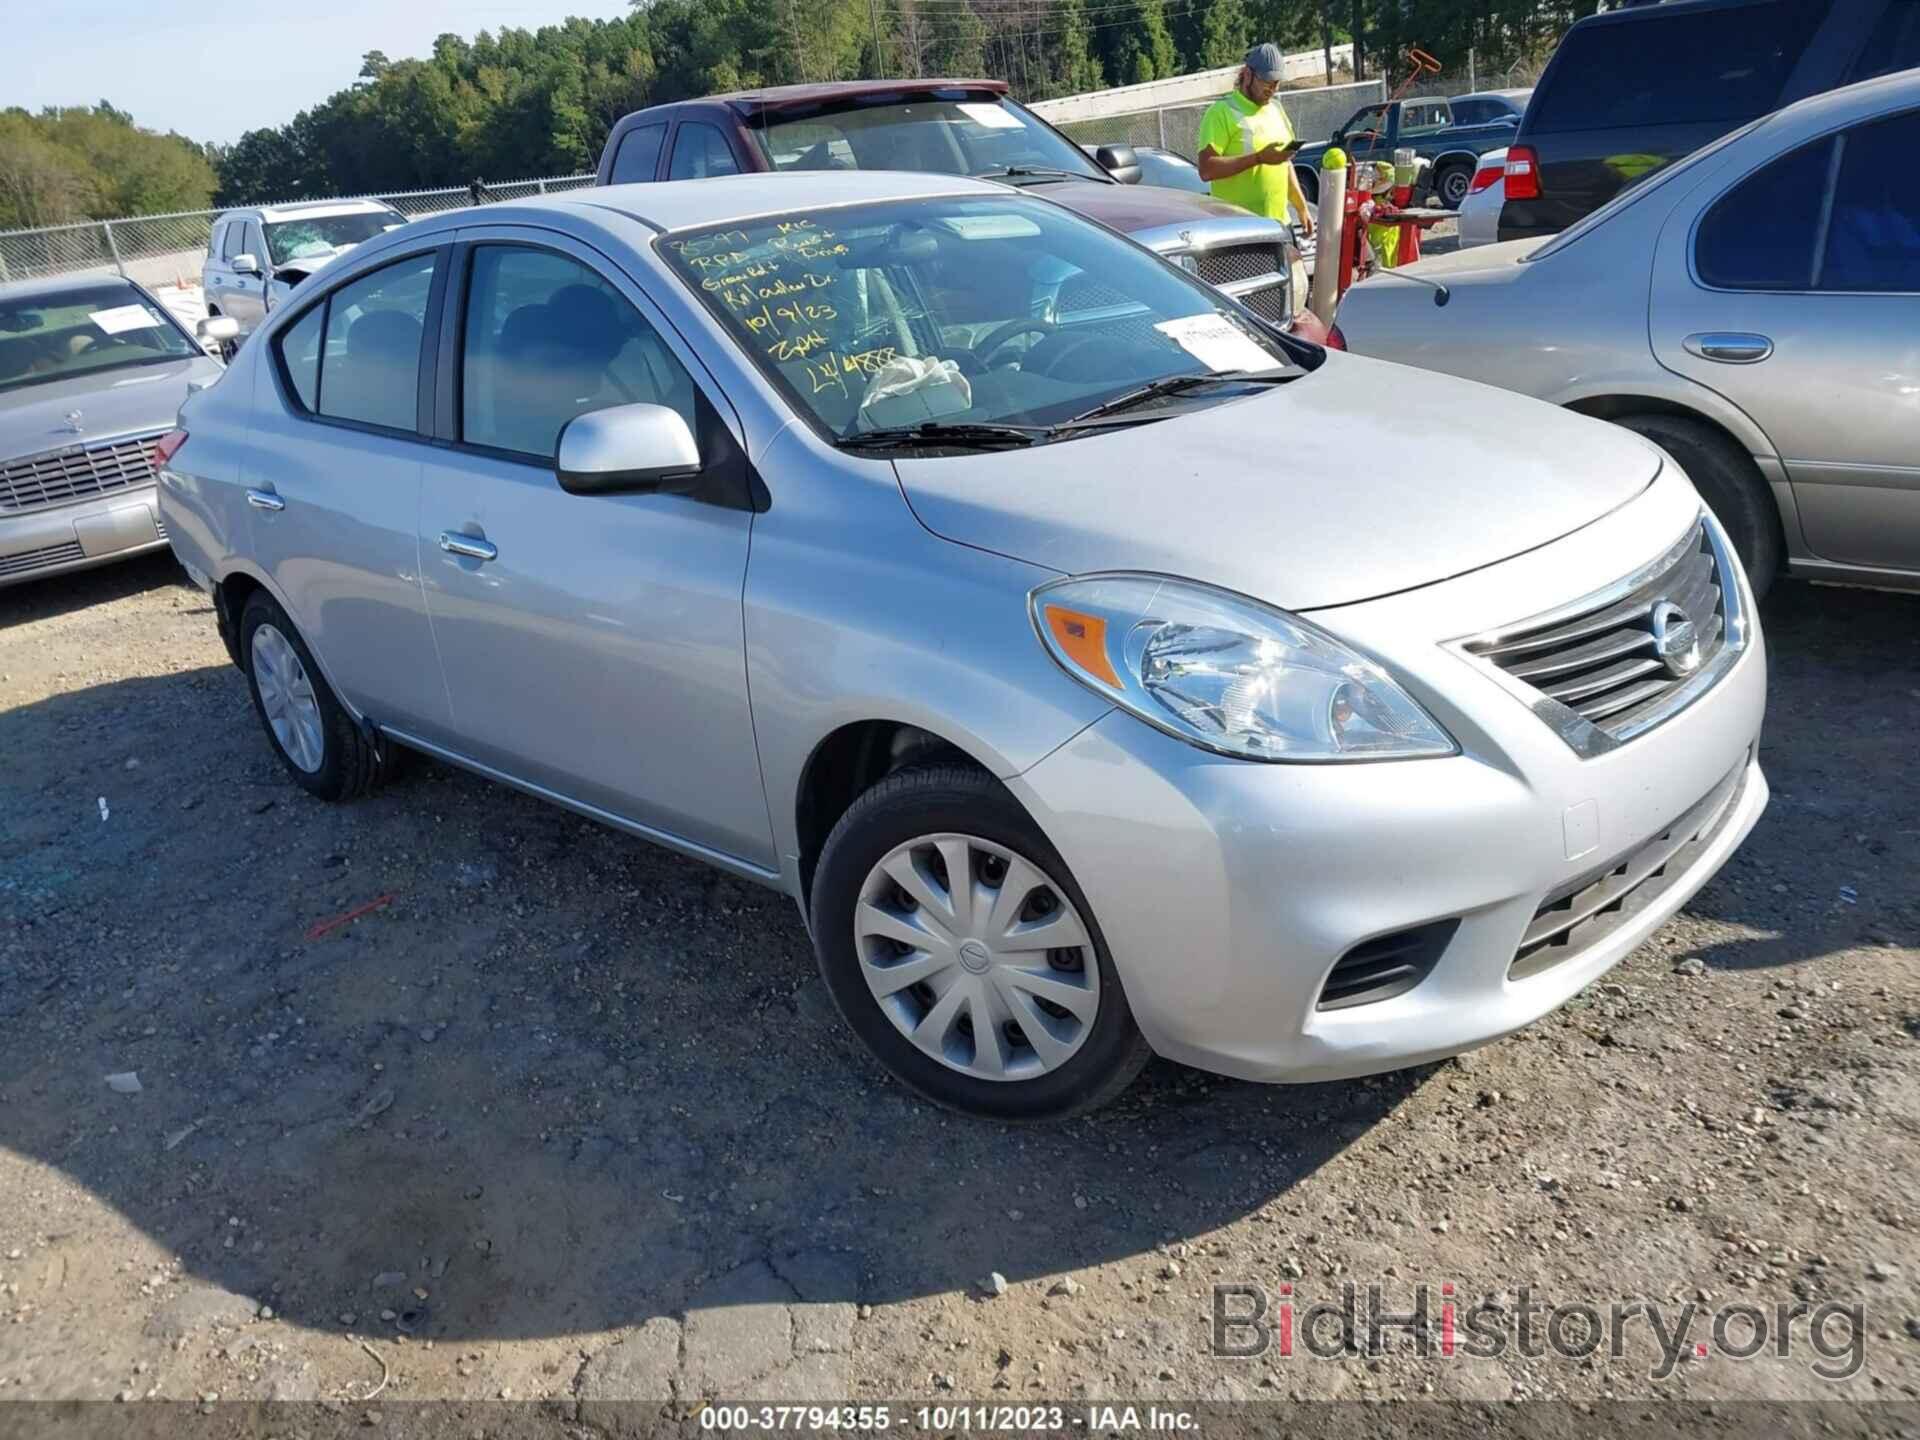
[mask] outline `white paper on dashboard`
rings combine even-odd
[[[1154,328],[1165,335],[1214,372],[1261,371],[1272,369],[1279,363],[1276,358],[1223,316],[1215,314],[1184,317],[1157,323]]]
[[[995,129],[1021,129],[1021,122],[1018,117],[1004,110],[995,104],[974,102],[958,102],[957,107],[961,113],[985,127]]]
[[[89,320],[106,334],[113,335],[132,330],[159,327],[164,323],[142,304],[133,304],[89,313]]]

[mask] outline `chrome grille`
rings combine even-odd
[[[0,466],[0,510],[26,510],[152,483],[155,477],[153,447],[162,432],[32,456]]]
[[[1655,562],[1604,591],[1549,614],[1463,643],[1465,651],[1495,667],[1577,750],[1604,750],[1653,726],[1712,685],[1746,642],[1737,590],[1729,597],[1725,541],[1702,520]],[[1678,620],[1692,625],[1693,648],[1683,646]],[[1670,649],[1662,654],[1662,632]]]
[[[76,540],[56,545],[0,556],[0,578],[21,575],[37,570],[85,558],[81,545]]]
[[[1552,893],[1538,908],[1509,967],[1509,979],[1523,979],[1575,959],[1654,903],[1682,877],[1715,838],[1736,808],[1748,774],[1748,760],[1743,761],[1702,798],[1659,834],[1630,853]]]
[[[1193,257],[1198,277],[1207,284],[1220,286],[1273,274],[1286,274],[1288,266],[1283,247],[1277,244],[1262,244],[1228,246],[1194,252]]]

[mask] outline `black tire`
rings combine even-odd
[[[1433,183],[1435,196],[1440,201],[1442,208],[1457,209],[1466,199],[1472,180],[1473,168],[1455,164],[1441,168],[1435,176]]]
[[[1625,415],[1617,422],[1661,446],[1679,463],[1729,536],[1742,563],[1756,599],[1764,596],[1776,578],[1784,549],[1784,539],[1777,505],[1752,459],[1720,431],[1700,421],[1660,414]]]
[[[399,763],[399,747],[383,739],[377,750],[336,699],[299,633],[278,603],[265,590],[255,590],[243,608],[239,630],[239,650],[255,709],[272,749],[297,784],[319,799],[334,802],[349,801],[372,791],[392,776]],[[279,741],[267,716],[253,662],[255,633],[270,624],[284,637],[297,656],[320,710],[323,751],[319,767],[309,771],[296,763]]]
[[[1137,1028],[1092,909],[1057,851],[1007,790],[983,770],[963,764],[944,763],[895,772],[859,797],[836,825],[823,850],[811,894],[811,930],[823,978],[843,1018],[889,1072],[928,1099],[966,1114],[1008,1121],[1051,1121],[1098,1108],[1123,1092],[1151,1057],[1151,1049]],[[863,979],[854,934],[855,911],[866,876],[890,851],[920,836],[957,831],[1003,846],[1042,870],[1049,884],[1067,895],[1086,926],[1099,969],[1100,1005],[1081,1048],[1057,1068],[1030,1079],[996,1081],[952,1070],[918,1049],[888,1018]]]

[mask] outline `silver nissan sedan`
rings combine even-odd
[[[1060,1115],[1110,1100],[1153,1054],[1251,1080],[1324,1080],[1421,1063],[1486,1043],[1542,1015],[1613,966],[1708,881],[1759,818],[1769,792],[1756,762],[1766,671],[1751,591],[1725,537],[1671,457],[1629,432],[1461,381],[1327,352],[1279,333],[1175,266],[1037,195],[950,177],[848,171],[613,187],[432,218],[367,242],[266,323],[221,384],[189,400],[166,453],[161,503],[175,550],[214,605],[272,744],[294,781],[322,800],[347,800],[388,778],[404,748],[431,754],[792,895],[842,1015],[894,1076],[945,1105],[1007,1119]],[[1380,396],[1406,432],[1446,437],[1420,468],[1380,463]]]

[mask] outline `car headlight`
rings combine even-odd
[[[1458,753],[1452,737],[1379,666],[1296,616],[1242,596],[1198,583],[1145,574],[1114,574],[1054,581],[1031,592],[1029,609],[1041,641],[1067,673],[1117,705],[1174,736],[1221,754],[1264,762],[1325,762],[1433,757]]]

